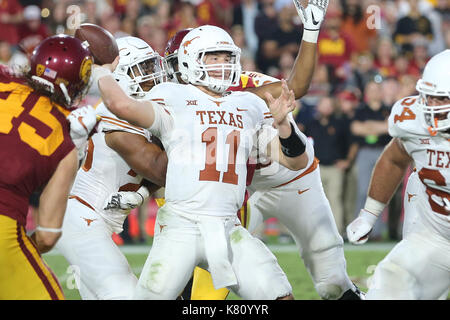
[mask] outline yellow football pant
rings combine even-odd
[[[23,226],[19,225],[16,220],[4,215],[0,214],[0,300],[61,300],[65,298],[62,290],[56,277],[43,260],[34,244],[26,234]]]
[[[229,293],[229,289],[223,288],[216,290],[213,285],[211,274],[207,271],[201,268],[196,267],[194,271],[193,278],[193,282],[191,294],[191,300],[225,300]]]

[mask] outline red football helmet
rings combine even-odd
[[[188,33],[193,29],[188,27],[187,29],[183,29],[179,31],[171,38],[169,40],[166,46],[164,56],[167,67],[168,76],[171,81],[179,83],[178,74],[179,74],[178,65],[178,59],[177,55],[178,51],[183,39],[186,35]]]
[[[89,83],[93,58],[87,47],[79,39],[66,35],[57,35],[45,39],[35,48],[30,58],[30,71],[31,79],[45,86],[55,97],[59,96],[63,99],[55,99],[58,103],[66,102],[62,105],[70,110],[72,104],[76,99],[81,98],[86,94],[89,88]]]

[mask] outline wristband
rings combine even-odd
[[[374,215],[378,217],[382,212],[386,206],[387,205],[383,203],[368,196],[365,203],[364,207],[364,211],[365,210]]]
[[[304,27],[303,32],[302,41],[304,41],[312,43],[317,43],[319,34],[319,29],[315,30],[309,29],[305,29]]]
[[[92,76],[92,80],[95,85],[99,85],[98,84],[99,79],[105,76],[112,75],[112,72],[108,69],[103,67],[97,66],[93,68],[91,78]]]
[[[141,195],[142,200],[141,205],[144,203],[145,199],[149,197],[149,192],[147,188],[143,186],[141,186],[137,191],[137,195],[138,193],[140,197]]]
[[[306,148],[305,144],[303,142],[300,137],[299,137],[295,131],[293,124],[290,121],[291,129],[291,133],[289,137],[284,139],[284,138],[279,137],[282,153],[288,157],[296,157],[304,153]]]
[[[41,231],[55,233],[60,233],[62,232],[62,228],[49,228],[38,226],[36,227],[36,231]]]

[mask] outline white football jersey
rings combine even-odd
[[[310,168],[314,161],[314,149],[308,138],[299,130],[291,113],[289,116],[291,121],[296,129],[297,134],[299,135],[306,146],[306,152],[308,156],[308,164],[304,169],[297,171],[293,171],[266,157],[260,153],[258,163],[249,190],[251,191],[268,189],[287,184],[301,175]],[[257,72],[243,71],[242,74],[251,78],[256,87],[275,82],[280,81],[279,79]],[[264,126],[259,133],[260,136],[265,136],[266,138],[258,143],[260,152],[265,149],[264,143],[268,143],[277,134],[277,130],[270,126]]]
[[[441,225],[448,230],[449,224],[450,202],[450,141],[438,134],[428,131],[423,125],[422,119],[423,115],[420,110],[417,104],[418,96],[411,96],[400,100],[393,105],[389,119],[389,132],[391,136],[400,139],[406,151],[414,161],[415,169],[422,184],[418,196],[418,204],[423,209],[424,217],[438,230],[442,230]]]
[[[97,112],[102,118],[98,128],[98,133],[95,133],[88,142],[88,150],[83,164],[78,171],[70,195],[78,197],[96,209],[99,214],[106,220],[116,233],[121,232],[126,215],[119,211],[103,210],[105,199],[112,193],[120,191],[137,191],[143,178],[135,173],[128,165],[119,154],[108,146],[105,141],[105,133],[109,131],[122,131],[141,135],[145,137],[150,141],[150,134],[147,130],[133,126],[125,121],[119,119],[114,115],[102,103],[96,108]]]
[[[173,210],[188,213],[221,216],[234,215],[243,203],[247,170],[246,163],[254,145],[256,131],[264,125],[272,123],[272,117],[266,103],[254,94],[246,92],[234,92],[219,98],[214,98],[192,85],[183,85],[171,83],[164,83],[156,86],[150,91],[148,96],[155,107],[155,120],[149,130],[162,141],[168,156],[168,163],[165,193],[166,204]]]

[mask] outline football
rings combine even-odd
[[[89,49],[94,58],[94,63],[101,65],[113,62],[115,58],[119,55],[118,48],[116,41],[111,33],[105,29],[97,25],[88,23],[83,23],[75,32],[75,37],[81,40],[82,42],[87,41],[89,45]]]

